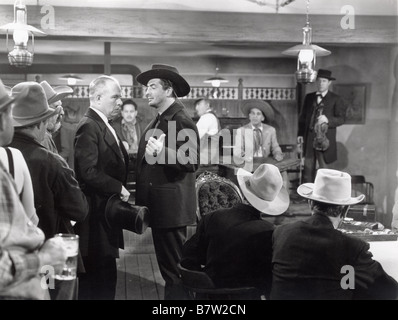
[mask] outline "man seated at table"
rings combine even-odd
[[[242,158],[246,161],[250,162],[256,157],[266,158],[271,156],[277,161],[283,160],[283,153],[278,143],[275,128],[265,123],[272,121],[274,114],[273,110],[269,103],[262,100],[254,99],[243,101],[241,108],[242,112],[249,118],[250,122],[247,124],[237,129],[235,139],[234,156]]]
[[[262,218],[269,216],[279,215],[286,211],[289,205],[289,196],[287,191],[283,186],[282,178],[278,168],[271,164],[261,164],[253,174],[241,168],[237,173],[239,187],[247,201],[230,208],[217,210],[204,215],[198,225],[196,233],[184,244],[181,265],[186,268],[196,270],[201,270],[207,273],[217,287],[226,287],[230,288],[251,286],[256,288],[268,298],[269,296],[272,275],[271,270],[272,243],[271,242],[274,225]],[[242,297],[242,299],[254,299],[254,297]]]
[[[299,186],[297,191],[300,196],[309,200],[313,216],[305,220],[279,226],[275,230],[273,234],[273,275],[271,299],[280,300],[290,300],[295,299],[316,300],[387,299],[398,299],[398,283],[384,271],[380,263],[372,259],[372,254],[369,250],[369,244],[361,239],[353,237],[336,230],[346,215],[351,205],[361,202],[365,196],[351,197],[351,176],[344,172],[328,169],[318,169],[314,183],[305,183]]]

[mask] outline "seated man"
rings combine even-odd
[[[215,164],[219,163],[219,138],[217,135],[221,128],[220,123],[214,111],[210,108],[210,104],[209,99],[201,98],[195,101],[195,108],[198,115],[200,117],[196,125],[198,129],[200,142],[200,164],[203,165],[211,164]]]
[[[198,225],[196,233],[184,244],[181,265],[186,268],[205,271],[213,281],[217,287],[233,287],[252,286],[258,288],[261,293],[269,296],[272,273],[271,268],[272,245],[271,241],[274,225],[262,219],[262,215],[280,215],[289,207],[289,195],[283,186],[282,179],[278,168],[271,164],[263,164],[252,174],[242,168],[238,170],[238,180],[240,188],[247,201],[228,209],[223,209],[212,212],[203,216]]]
[[[254,99],[252,100],[246,100],[241,108],[242,112],[249,118],[250,122],[242,127],[238,128],[236,134],[235,141],[234,156],[243,158],[247,161],[252,161],[254,157],[267,157],[272,156],[277,161],[283,160],[283,153],[278,143],[275,128],[263,122],[267,121],[268,122],[272,120],[274,113],[271,106],[266,101]]]
[[[279,226],[273,233],[273,275],[271,299],[336,299],[340,300],[361,299],[398,299],[398,283],[384,271],[380,263],[372,259],[372,255],[369,251],[369,243],[342,233],[336,229],[344,218],[351,205],[362,201],[365,196],[351,197],[351,178],[349,174],[340,171],[328,169],[319,169],[315,179],[315,183],[306,183],[299,186],[297,192],[303,197],[310,200],[313,216],[305,220]]]

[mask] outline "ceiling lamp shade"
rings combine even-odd
[[[221,83],[228,83],[229,81],[223,78],[218,76],[218,72],[219,68],[217,66],[216,69],[216,73],[214,77],[208,78],[209,79],[202,81],[205,83],[209,83],[213,86],[211,87],[220,87]]]
[[[82,78],[81,78],[77,76],[72,74],[67,74],[69,75],[65,75],[59,78],[61,80],[66,80],[68,85],[72,86],[77,84],[78,81],[82,81]]]
[[[316,57],[331,55],[331,51],[325,49],[316,45],[312,44],[312,29],[310,25],[308,14],[309,0],[307,0],[307,19],[306,24],[303,28],[303,40],[302,44],[294,46],[282,52],[282,54],[298,57],[297,64],[296,78],[297,82],[302,83],[307,83],[314,82],[317,76],[317,72],[315,69],[316,61]]]
[[[29,66],[33,63],[34,49],[34,36],[44,36],[47,34],[34,27],[27,24],[27,10],[26,5],[23,4],[21,0],[17,0],[14,4],[14,23],[9,23],[0,27],[0,31],[6,34],[6,45],[8,53],[8,58],[10,65],[18,67],[25,67]],[[14,49],[11,51],[8,50],[8,41],[10,31],[13,35],[14,45]],[[32,39],[31,52],[28,49],[28,44],[30,35]]]

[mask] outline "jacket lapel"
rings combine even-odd
[[[119,158],[125,162],[125,157],[122,150],[123,146],[119,147],[112,133],[104,122],[96,112],[90,109],[87,112],[87,116],[91,118],[95,121],[96,121],[102,131],[105,143],[110,147]],[[120,140],[119,138],[119,141],[121,144]]]

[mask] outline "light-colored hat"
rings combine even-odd
[[[57,101],[61,100],[67,96],[73,93],[74,91],[71,87],[67,86],[58,86],[53,88],[47,81],[42,81],[40,84],[43,88],[49,104],[51,104]]]
[[[352,205],[360,202],[366,197],[362,194],[357,197],[351,197],[351,176],[347,173],[341,171],[329,169],[318,169],[314,183],[305,183],[299,186],[297,190],[298,194],[305,198],[325,203],[337,205]]]
[[[267,121],[272,121],[274,118],[274,112],[271,105],[269,103],[259,99],[247,99],[249,100],[244,100],[242,101],[241,110],[244,115],[248,117],[249,113],[250,113],[251,109],[255,108],[261,110],[265,117],[266,117]]]
[[[16,100],[13,110],[12,109],[13,123],[14,127],[24,127],[36,124],[50,117],[55,114],[55,110],[49,107],[44,91],[41,85],[35,82],[23,82],[18,84],[12,88],[11,95],[14,97],[25,91],[27,92],[26,95],[21,98]]]
[[[180,75],[176,67],[164,64],[153,64],[151,70],[146,71],[141,73],[137,75],[137,81],[142,84],[146,86],[149,81],[154,78],[165,79],[169,80],[173,83],[173,87],[177,96],[180,97],[186,96],[190,91],[190,87],[186,80]]]
[[[261,164],[254,172],[253,174],[243,169],[239,169],[237,173],[237,178],[240,188],[244,195],[251,205],[261,212],[271,215],[278,215],[284,213],[287,209],[290,202],[288,193],[283,184],[283,180],[279,170],[277,167],[271,164]]]

